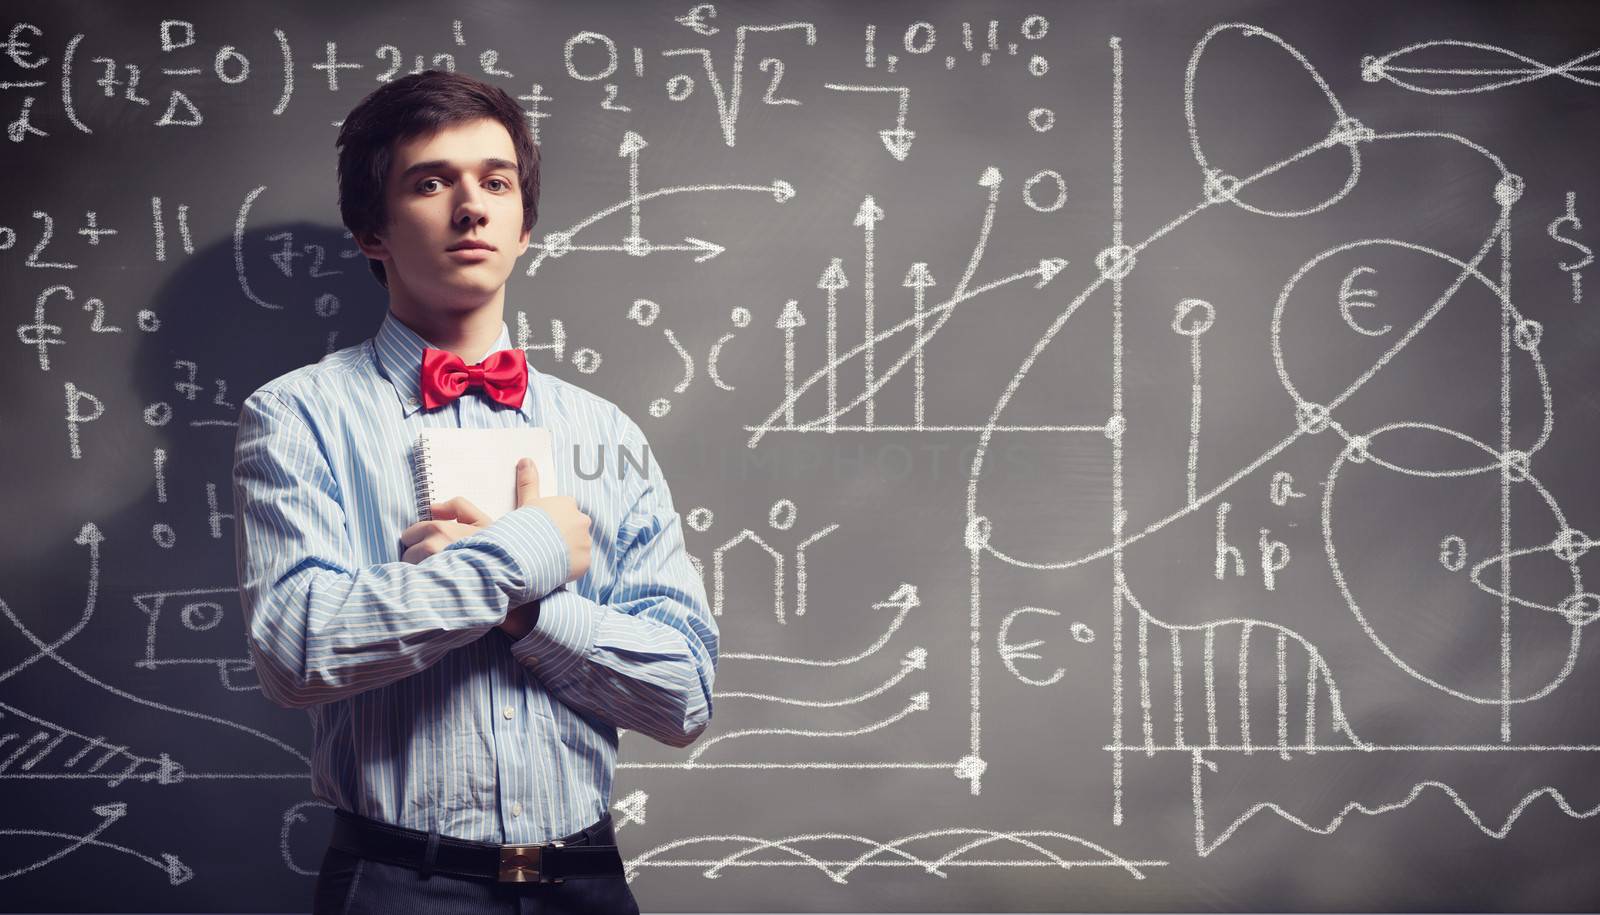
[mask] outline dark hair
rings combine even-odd
[[[427,70],[390,81],[369,94],[346,116],[335,144],[339,148],[338,175],[340,215],[345,225],[357,239],[380,232],[388,223],[385,190],[395,142],[433,133],[448,125],[489,117],[505,127],[515,146],[523,208],[523,231],[529,231],[536,221],[539,190],[539,151],[532,139],[523,110],[507,92],[470,76],[437,70]],[[382,285],[388,286],[382,262],[369,258],[369,267]]]

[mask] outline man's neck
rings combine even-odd
[[[433,346],[451,352],[470,365],[481,361],[498,339],[503,323],[503,293],[479,307],[466,311],[428,311],[391,294],[389,308],[398,320]]]

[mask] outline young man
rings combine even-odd
[[[655,468],[582,480],[564,458],[578,447],[648,453],[641,429],[609,401],[528,367],[503,323],[505,283],[536,222],[540,161],[520,108],[507,93],[467,76],[428,71],[386,83],[351,111],[338,137],[341,216],[388,292],[388,311],[374,337],[263,384],[242,406],[234,465],[239,585],[251,651],[265,695],[280,706],[307,708],[313,722],[313,792],[336,808],[334,834],[315,889],[315,912],[451,911],[542,903],[538,911],[638,912],[622,873],[608,812],[620,727],[683,748],[710,722],[718,636],[701,580],[689,562],[667,484]],[[505,468],[518,507],[494,522],[461,498],[434,504],[431,520],[419,521],[412,453],[421,428],[541,426],[552,433],[559,496],[541,499],[532,465]]]

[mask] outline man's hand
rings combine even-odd
[[[432,520],[418,522],[402,532],[400,540],[403,550],[403,562],[417,563],[441,551],[452,542],[480,531],[489,525],[492,520],[479,508],[463,497],[456,497],[444,502],[434,503],[431,507]]]
[[[569,572],[564,582],[576,580],[589,570],[592,543],[590,532],[592,519],[578,509],[576,501],[569,496],[538,497],[539,487],[538,473],[534,461],[524,458],[517,465],[516,507],[532,506],[544,510],[556,524],[568,548]]]
[[[498,627],[507,633],[513,641],[519,641],[535,628],[539,615],[539,601],[536,600],[514,608],[508,613],[507,617]]]
[[[545,511],[557,525],[568,549],[569,573],[563,584],[581,577],[589,568],[592,543],[590,532],[592,518],[579,510],[575,500],[569,496],[538,497],[539,483],[536,465],[530,459],[521,459],[516,468],[515,508],[536,507]],[[492,523],[492,519],[469,500],[459,496],[431,505],[432,520],[418,522],[402,532],[400,540],[404,552],[402,558],[405,562],[418,563],[439,552],[454,541],[481,531]]]
[[[538,507],[545,511],[558,526],[568,549],[569,573],[566,581],[576,580],[588,570],[592,543],[590,532],[591,518],[579,510],[571,496],[558,496],[542,499],[538,497],[538,476],[535,464],[530,459],[521,459],[516,468],[515,508]],[[403,561],[418,563],[442,550],[454,541],[481,531],[493,522],[487,514],[462,496],[431,505],[432,519],[414,524],[402,533]],[[499,627],[515,639],[520,639],[533,629],[538,619],[538,600],[513,608]]]

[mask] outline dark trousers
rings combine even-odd
[[[316,884],[312,909],[313,915],[456,915],[460,913],[502,913],[506,915],[640,915],[638,906],[624,877],[573,878],[559,884],[507,883],[436,873],[424,877],[417,869],[363,858],[331,847],[326,851]],[[586,831],[590,844],[615,844],[610,817]]]

